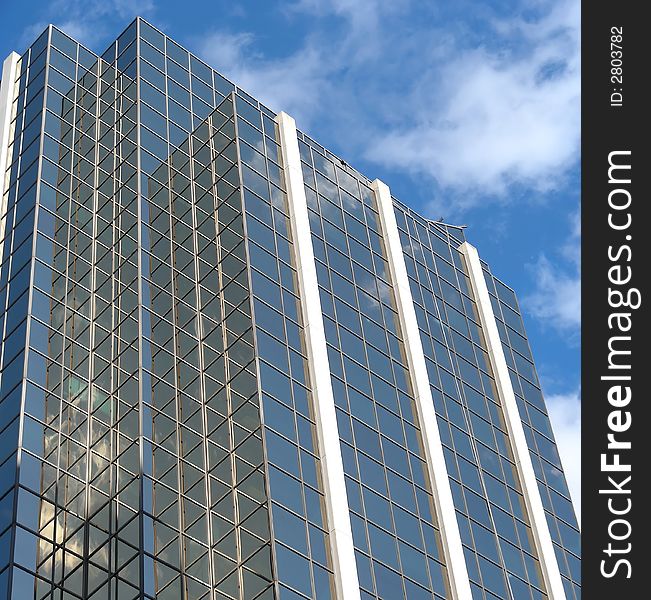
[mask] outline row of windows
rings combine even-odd
[[[321,570],[322,565],[332,570],[328,546],[328,536],[319,539],[316,546],[309,535],[309,550],[302,540],[309,516],[300,504],[300,498],[318,492],[322,506],[319,524],[324,527],[326,519],[319,459],[303,462],[303,456],[318,455],[311,394],[295,394],[305,385],[310,385],[301,321],[294,294],[298,293],[293,246],[289,227],[287,199],[282,190],[285,185],[277,162],[281,158],[277,144],[261,134],[261,127],[276,136],[275,125],[265,123],[264,114],[236,97],[238,148],[242,166],[249,258],[252,268],[257,350],[260,359],[266,449],[268,460],[278,474],[288,471],[296,478],[289,480],[294,490],[280,488],[271,483],[270,497],[295,513],[274,511],[275,549],[281,583],[310,598],[328,598],[334,595],[332,573]],[[304,560],[294,552],[290,552],[280,542],[286,543],[309,560]],[[289,556],[292,561],[291,570],[284,564]]]
[[[505,540],[513,526],[513,516],[504,522],[496,519],[498,514],[509,514],[527,522],[517,475],[500,408],[495,402],[494,385],[481,331],[476,322],[476,310],[472,302],[461,256],[429,228],[396,206],[403,248],[409,249],[405,256],[407,264],[412,264],[410,275],[416,310],[420,301],[423,305],[419,325],[425,340],[431,339],[431,345],[424,343],[425,355],[431,359],[430,380],[432,386],[443,386],[446,394],[434,393],[435,403],[454,498],[472,580],[483,587],[480,597],[489,591],[501,597],[516,597],[516,587],[521,584],[528,593],[538,592],[543,585],[536,557],[516,551],[516,558],[508,558],[505,549],[514,548]],[[448,365],[456,375],[439,379],[446,372],[442,365]],[[524,569],[523,557],[533,565],[533,569]],[[449,262],[439,257],[439,252],[450,258]],[[526,547],[516,538],[520,548]],[[448,302],[438,300],[438,295]]]
[[[527,365],[523,368],[522,362],[516,360],[515,364],[510,361],[509,366],[511,370],[517,372],[514,386],[526,432],[530,431],[529,427],[535,427],[535,443],[530,444],[532,451],[537,448],[542,458],[560,468],[558,453],[553,439],[553,435],[542,397],[533,368]],[[496,317],[498,324],[503,326],[499,329],[507,357],[512,354],[518,356],[512,344],[512,335],[507,335],[498,313]],[[569,496],[563,481],[560,491]],[[506,308],[502,302],[498,303],[503,313]]]
[[[515,320],[524,334],[522,322],[515,297],[509,289],[491,275],[485,264],[484,272],[505,353],[531,456],[557,557],[566,594],[571,598],[580,599],[580,536],[558,454],[540,390],[536,373],[532,364],[519,357],[521,353],[531,356],[527,343],[524,349],[510,326]]]
[[[370,189],[321,155],[306,142],[301,148],[313,239],[335,401],[357,562],[357,570],[364,598],[383,597],[390,592],[401,598],[406,593],[418,597],[445,596],[447,592],[447,575],[440,552],[429,482],[411,389],[388,270],[379,228],[379,221]],[[410,528],[409,543],[403,537],[402,526]],[[322,172],[340,181],[338,186]],[[312,165],[320,169],[315,175]]]

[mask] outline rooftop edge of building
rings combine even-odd
[[[118,51],[110,62],[114,61],[121,51],[120,40],[126,36],[131,36],[135,39],[140,33],[140,25],[145,27],[165,40],[165,45],[171,43],[183,52],[187,53],[191,60],[197,61],[212,72],[214,77],[221,78],[226,86],[255,104],[259,105],[261,109],[276,115],[276,111],[270,108],[226,77],[219,71],[213,67],[195,53],[191,51],[141,16],[136,16],[107,46],[102,54],[98,54],[54,24],[49,23],[20,56],[23,57],[37,41],[51,29],[55,30],[98,60],[109,62],[106,55],[118,45]],[[426,217],[405,202],[392,195],[393,202],[427,224],[427,226],[450,238],[460,245],[465,241],[464,231],[467,225],[459,225],[445,222],[442,218],[436,220]],[[312,136],[302,131],[301,132],[314,145],[318,146],[330,158],[337,161],[347,170],[370,185],[371,179],[356,169],[346,161],[315,140]],[[128,47],[132,40],[126,42],[125,47]]]

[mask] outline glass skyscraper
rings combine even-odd
[[[580,599],[579,532],[516,298],[465,240],[462,228],[427,220],[393,197],[384,183],[367,179],[302,132],[287,113],[275,114],[143,20],[137,19],[100,57],[50,26],[21,57],[14,53],[3,62],[0,99],[0,597],[15,600],[180,600],[541,600]]]

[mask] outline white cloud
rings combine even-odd
[[[489,17],[483,37],[473,38],[461,27],[438,28],[431,17],[418,19],[415,10],[442,10],[438,5],[426,9],[404,0],[388,3],[377,0],[331,0],[327,2],[300,0],[284,9],[288,19],[307,14],[313,23],[306,35],[286,45],[293,49],[284,55],[271,57],[254,50],[258,41],[249,33],[210,30],[199,43],[199,53],[214,66],[274,109],[290,112],[304,131],[318,120],[323,129],[316,133],[329,145],[384,166],[409,171],[413,176],[437,181],[445,193],[448,214],[453,204],[456,212],[486,201],[504,201],[512,184],[544,193],[561,187],[569,170],[577,165],[579,146],[579,6],[577,0],[523,0],[518,10],[538,13],[538,18],[526,20],[517,13],[510,19]],[[407,15],[409,31],[399,26]],[[340,26],[332,26],[332,18],[338,19]]]
[[[579,391],[562,394],[554,394],[546,397],[546,403],[554,432],[555,437],[574,507],[580,523],[581,483],[581,404]]]
[[[333,15],[340,18],[345,25],[343,33],[339,35],[336,44],[326,44],[324,54],[337,53],[342,59],[345,55],[347,64],[359,63],[366,59],[372,59],[374,55],[382,52],[383,31],[388,21],[405,12],[409,8],[410,0],[394,0],[390,2],[379,0],[299,0],[295,3],[288,6],[287,13],[307,13],[311,18],[328,16]]]
[[[578,113],[570,108],[578,106],[578,89],[576,82],[567,77],[536,83],[539,64],[526,63],[506,66],[481,50],[458,59],[443,71],[441,78],[448,93],[442,110],[430,110],[423,106],[412,128],[389,132],[368,155],[384,162],[429,174],[446,187],[484,191],[489,194],[504,193],[509,183],[517,182],[546,191],[556,186],[558,174],[563,173],[565,165],[575,162],[578,145]]]
[[[579,100],[580,86],[578,56],[579,15],[577,2],[558,2],[546,17],[527,23],[518,18],[494,24],[497,32],[503,35],[505,48],[454,48],[444,65],[426,70],[407,96],[408,119],[379,136],[367,156],[388,165],[394,165],[432,176],[444,187],[463,193],[453,200],[463,207],[469,207],[491,195],[503,195],[514,182],[545,193],[558,187],[569,167],[577,165],[580,133]],[[509,36],[517,31],[526,49],[507,50]]]
[[[76,40],[88,47],[101,52],[104,48],[97,48],[96,45],[106,42],[108,38],[119,32],[112,29],[113,19],[117,19],[119,27],[123,28],[133,19],[137,16],[147,16],[153,14],[156,8],[155,0],[54,0],[38,21],[25,29],[22,37],[26,43],[30,43],[36,35],[45,29],[47,22],[51,23]]]
[[[535,282],[535,288],[533,292],[524,297],[522,303],[525,310],[534,317],[553,328],[576,336],[581,323],[581,288],[580,265],[580,213],[575,213],[571,218],[571,232],[566,243],[558,251],[558,260],[554,263],[544,253],[540,254],[536,263],[530,266]]]
[[[579,3],[575,0],[521,0],[510,18],[498,18],[490,5],[482,6],[485,29],[478,34],[465,27],[463,18],[440,19],[446,28],[437,25],[439,13],[455,9],[438,4],[424,5],[405,0],[388,3],[380,0],[296,0],[276,9],[289,20],[309,20],[309,27],[300,28],[297,38],[281,45],[290,49],[278,57],[260,52],[260,40],[248,32],[209,27],[194,48],[203,58],[272,108],[292,113],[301,128],[309,131],[315,121],[322,125],[316,136],[344,154],[360,156],[385,167],[404,170],[426,181],[436,180],[444,192],[447,215],[470,208],[479,202],[504,201],[512,184],[545,193],[558,188],[577,161],[579,133]],[[105,42],[116,17],[124,22],[138,14],[148,16],[156,12],[156,0],[53,0],[45,14],[38,15],[40,26],[47,18],[92,48]]]
[[[575,330],[580,326],[581,318],[581,283],[579,274],[570,274],[554,264],[545,256],[541,254],[535,266],[536,290],[524,298],[523,303],[525,310],[538,319],[542,320],[555,328],[563,330]]]
[[[580,268],[581,251],[580,250],[581,224],[581,213],[579,209],[576,212],[570,215],[570,235],[565,245],[561,249],[561,253],[564,257],[567,260],[577,267],[577,269]]]
[[[254,96],[274,110],[288,112],[299,121],[299,126],[306,126],[319,108],[321,95],[328,76],[327,64],[318,48],[309,43],[298,51],[284,58],[270,60],[254,50],[255,38],[251,33],[243,32],[233,34],[225,31],[213,31],[202,41],[197,50],[200,56],[241,88]]]

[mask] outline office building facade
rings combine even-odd
[[[0,599],[301,600],[496,600],[576,600],[580,597],[578,528],[514,292],[494,276],[458,227],[424,219],[394,197],[384,183],[367,179],[298,129],[290,115],[274,113],[143,20],[138,19],[99,57],[51,26],[21,56],[13,54],[4,61],[0,92],[0,300],[2,304],[0,374]]]

